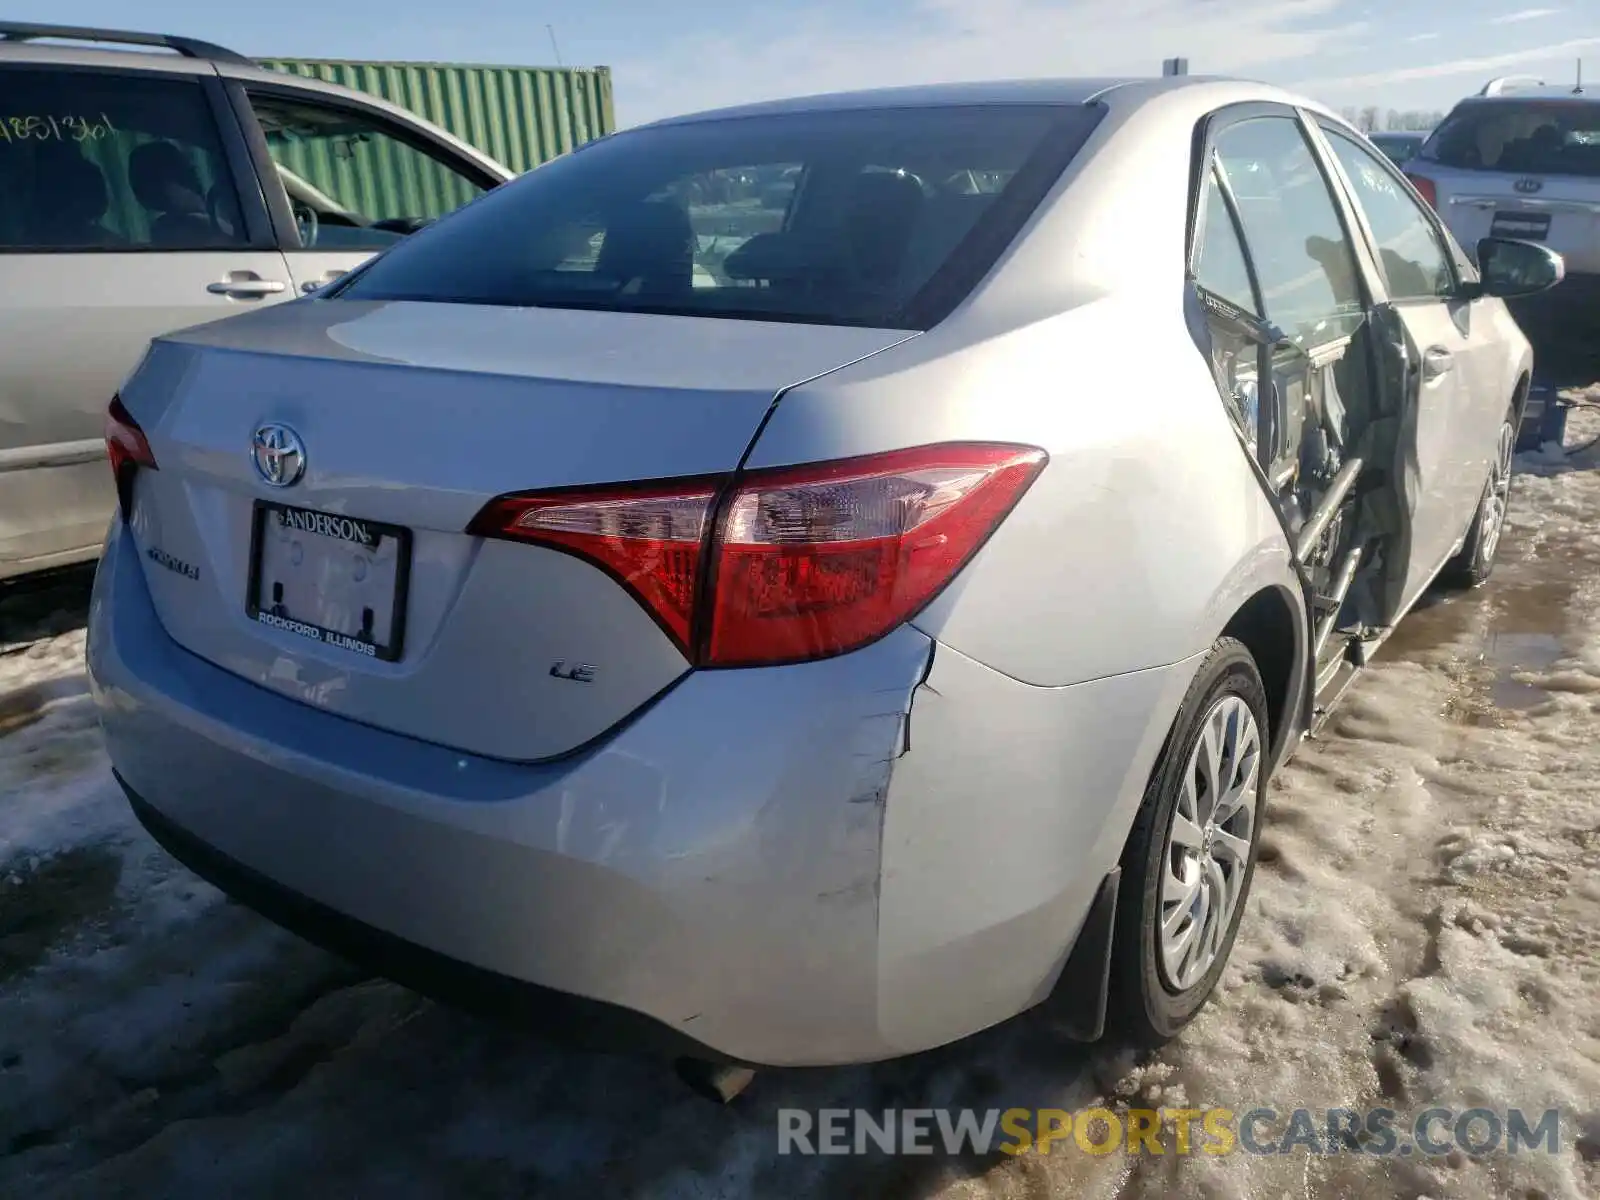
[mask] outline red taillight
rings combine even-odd
[[[706,526],[718,490],[715,482],[698,481],[653,487],[502,497],[490,502],[467,527],[470,534],[524,541],[565,550],[596,563],[628,587],[686,653],[691,645],[692,620]]]
[[[1428,177],[1407,172],[1406,176],[1421,195],[1430,207],[1437,208],[1437,199],[1436,186],[1433,180]]]
[[[108,408],[105,421],[105,440],[123,517],[127,519],[132,513],[132,484],[134,475],[139,468],[155,470],[157,465],[145,434],[126,409],[119,397],[114,397]]]
[[[1012,446],[959,445],[919,448],[856,460],[757,474],[742,481],[724,509],[715,540],[716,562],[706,661],[708,665],[740,665],[810,659],[848,651],[880,637],[922,609],[983,544],[1045,463],[1043,451]]]
[[[502,497],[488,504],[467,531],[561,548],[593,561],[624,581],[698,666],[743,666],[801,661],[843,653],[879,638],[920,611],[979,550],[1047,461],[1043,450],[1007,445],[955,443],[802,467],[746,473],[729,489],[704,481],[639,489]]]

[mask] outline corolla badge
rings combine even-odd
[[[297,482],[304,474],[306,463],[305,449],[300,436],[288,426],[275,423],[266,423],[257,428],[251,439],[251,456],[257,472],[266,483],[275,487],[288,487]]]

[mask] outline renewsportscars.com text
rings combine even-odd
[[[1421,1156],[1558,1153],[1562,1144],[1560,1110],[1427,1108],[1409,1116],[1390,1109],[1275,1109],[1262,1106],[1242,1111],[1224,1108],[1111,1109],[1100,1107],[1073,1111],[1051,1109],[778,1110],[778,1150],[779,1154],[830,1155],[870,1154],[931,1155],[1054,1153],[1180,1155],[1322,1155]]]

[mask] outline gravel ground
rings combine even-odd
[[[1588,1197],[1600,1194],[1600,449],[1563,461],[1525,454],[1500,567],[1487,589],[1433,602],[1409,619],[1317,739],[1305,745],[1275,783],[1251,908],[1219,996],[1180,1040],[1153,1056],[1066,1044],[1029,1016],[941,1052],[871,1068],[766,1074],[729,1110],[693,1098],[658,1064],[568,1052],[467,1018],[358,972],[264,923],[177,867],[136,828],[108,775],[81,672],[83,632],[59,628],[82,599],[82,579],[62,581],[69,600],[11,623],[39,641],[0,656],[0,1195],[457,1196],[1221,1196]],[[1470,1108],[1562,1109],[1559,1153],[1430,1158],[1086,1155],[1068,1146],[1051,1154],[919,1158],[779,1156],[776,1111],[786,1107],[1078,1107],[1099,1102],[1140,1106]],[[1600,413],[1575,416],[1569,445],[1600,435]]]

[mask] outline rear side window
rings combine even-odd
[[[397,247],[359,274],[338,294],[350,299],[401,299],[633,311],[906,328],[924,327],[959,302],[1001,253],[1094,126],[1097,109],[1018,105],[775,114],[650,127],[605,138],[539,168]]]
[[[1432,136],[1417,157],[1454,168],[1475,169],[1525,174],[1600,177],[1600,103],[1593,100],[1489,100],[1459,105]]]
[[[1220,185],[1217,168],[1213,163],[1202,194],[1200,220],[1195,253],[1195,279],[1199,285],[1214,296],[1257,318],[1261,316],[1240,236]],[[1261,358],[1260,343],[1234,320],[1212,318],[1209,350],[1214,378],[1253,454],[1257,454],[1260,434],[1257,389]]]
[[[1239,207],[1244,237],[1259,281],[1266,316],[1304,349],[1349,337],[1366,317],[1353,250],[1328,184],[1299,125],[1289,117],[1265,117],[1240,122],[1225,129],[1216,140],[1216,156]]]
[[[190,250],[243,245],[247,241],[237,196],[206,94],[198,80],[82,71],[6,70],[0,77],[0,249],[41,251]]]
[[[1238,231],[1224,199],[1214,168],[1208,174],[1202,202],[1202,219],[1196,265],[1197,282],[1217,296],[1250,313],[1260,315]]]

